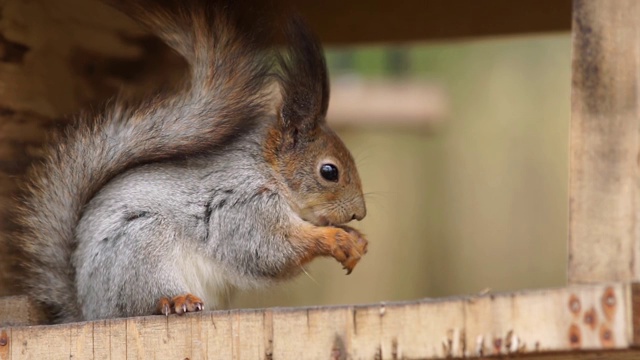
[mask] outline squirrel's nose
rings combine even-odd
[[[363,219],[366,215],[366,207],[363,202],[362,206],[353,214],[351,220],[357,220],[359,221]]]

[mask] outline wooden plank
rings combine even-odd
[[[633,0],[608,1],[604,0],[576,0],[574,5],[573,72],[572,111],[570,164],[570,200],[569,279],[571,283],[587,283],[609,281],[635,281],[640,279],[640,267],[638,263],[640,244],[638,213],[639,180],[638,171],[638,129],[640,117],[638,75],[640,71],[640,3]]]
[[[571,0],[486,0],[482,1],[466,0],[409,0],[392,2],[381,0],[346,1],[338,0],[325,0],[323,1],[295,1],[295,4],[309,21],[324,42],[334,44],[373,42],[400,42],[448,39],[481,36],[489,36],[556,31],[569,31],[571,24]]]
[[[639,344],[637,322],[640,299],[640,289],[636,284],[619,283],[606,285],[584,285],[565,288],[480,296],[354,306],[347,306],[220,311],[169,317],[155,316],[107,320],[50,326],[0,327],[0,360],[61,358],[104,359],[198,359],[202,358],[267,359],[362,359],[427,358],[434,359],[494,356],[524,356],[531,358],[591,359],[596,358],[638,358],[640,352],[631,351]]]

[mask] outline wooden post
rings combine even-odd
[[[640,238],[638,213],[639,179],[639,136],[640,116],[639,112],[640,38],[640,2],[633,0],[610,1],[606,0],[575,0],[573,16],[573,71],[570,185],[569,283],[585,283],[611,281],[640,281]]]

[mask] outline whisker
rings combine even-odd
[[[301,269],[303,273],[317,285],[320,285],[318,281],[309,274],[304,267],[305,266],[301,266]]]
[[[369,151],[363,150],[365,151],[360,151],[356,154],[354,154],[354,159],[356,160],[356,164],[363,165],[361,164],[366,164],[372,157],[372,155],[370,151]]]
[[[381,198],[386,198],[390,193],[375,192],[368,192],[363,194],[363,196],[366,198],[376,197]]]

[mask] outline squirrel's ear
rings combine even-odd
[[[279,115],[281,124],[285,129],[289,129],[302,136],[312,134],[319,125],[324,122],[329,100],[329,84],[326,63],[320,43],[309,28],[299,16],[294,16],[287,28],[288,47],[287,56],[277,57],[281,69],[280,80],[282,95],[282,103]]]

